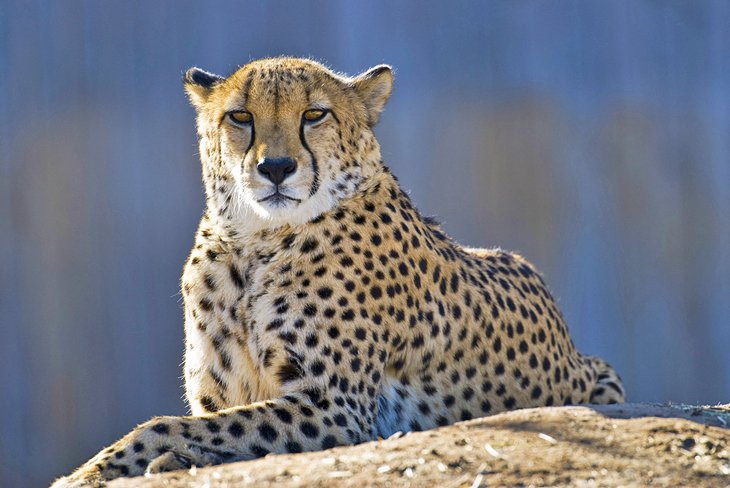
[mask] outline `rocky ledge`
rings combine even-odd
[[[434,430],[394,436],[390,439],[324,451],[291,455],[271,455],[257,460],[115,481],[109,484],[110,488],[140,487],[207,488],[242,486],[312,487],[355,486],[359,488],[389,486],[455,487],[504,486],[648,486],[729,487],[730,480],[730,405],[707,407],[672,404],[624,404],[607,406],[578,406],[525,409],[473,420]]]

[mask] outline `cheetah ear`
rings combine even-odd
[[[352,79],[351,84],[365,105],[368,115],[369,122],[371,127],[378,122],[380,114],[392,92],[393,76],[392,68],[387,65],[378,65]]]
[[[196,109],[200,109],[206,101],[214,86],[225,80],[224,78],[198,68],[194,67],[187,70],[183,78],[184,86],[186,92],[192,104]]]

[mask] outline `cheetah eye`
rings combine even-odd
[[[250,112],[244,111],[235,111],[227,113],[230,120],[236,125],[246,125],[250,124],[253,120],[253,116]]]
[[[323,119],[327,115],[328,111],[323,109],[312,109],[306,110],[303,114],[303,121],[310,123],[317,122]]]

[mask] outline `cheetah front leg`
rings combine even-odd
[[[57,480],[51,488],[93,486],[103,486],[105,481],[120,477],[141,475],[147,472],[156,472],[257,458],[270,453],[292,453],[325,449],[339,445],[356,443],[372,438],[376,405],[372,375],[364,374],[351,383],[353,376],[350,370],[347,386],[343,380],[333,381],[337,373],[326,375],[315,369],[318,378],[327,378],[329,383],[311,382],[309,387],[277,399],[224,410],[204,416],[172,417],[159,417],[140,425],[129,434],[97,455],[68,477]]]

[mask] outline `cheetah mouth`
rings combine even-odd
[[[275,192],[269,195],[258,200],[259,203],[268,202],[276,204],[286,203],[284,202],[288,201],[293,201],[297,203],[301,203],[301,200],[282,193],[277,189]]]

